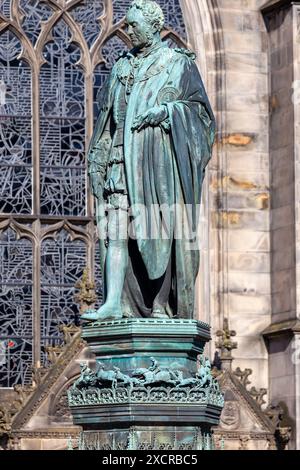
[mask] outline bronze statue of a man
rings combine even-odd
[[[123,54],[113,67],[111,74],[98,96],[100,110],[88,154],[89,172],[93,193],[96,199],[97,221],[100,238],[101,266],[104,284],[104,303],[98,311],[89,311],[81,317],[89,321],[112,319],[134,316],[165,318],[192,318],[194,310],[194,289],[199,266],[199,249],[191,249],[189,242],[194,237],[177,236],[177,228],[183,225],[178,213],[188,222],[191,233],[195,234],[198,221],[197,217],[205,168],[210,158],[215,132],[215,123],[212,111],[192,52],[184,49],[171,49],[162,41],[160,33],[164,25],[164,16],[159,4],[150,0],[133,0],[126,17],[128,33],[134,48]],[[106,228],[105,241],[102,233]],[[108,220],[107,225],[103,225],[103,220]],[[128,235],[130,226],[132,234]]]

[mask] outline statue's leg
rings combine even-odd
[[[109,242],[106,263],[106,277],[107,295],[105,304],[98,310],[99,315],[101,315],[109,313],[122,318],[121,296],[124,283],[128,260],[128,246],[127,241],[110,240]]]
[[[157,281],[158,293],[153,302],[152,317],[159,318],[169,318],[167,307],[168,302],[171,288],[172,270],[171,255],[166,272],[162,279]]]
[[[127,215],[127,211],[122,210],[112,209],[109,214],[108,223],[108,244],[105,267],[105,275],[107,295],[104,305],[97,311],[84,314],[81,318],[85,320],[92,321],[123,318],[121,299],[128,262],[128,258]]]

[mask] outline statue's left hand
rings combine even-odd
[[[164,105],[159,105],[161,106],[154,107],[149,110],[141,115],[137,116],[134,121],[133,123],[132,130],[136,130],[140,131],[142,129],[148,126],[157,126],[163,121],[168,118],[168,110],[166,106]]]
[[[91,176],[90,177],[92,193],[96,198],[101,198],[103,195],[103,180],[100,173],[93,173],[89,175]]]

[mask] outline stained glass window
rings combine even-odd
[[[0,157],[1,170],[0,175],[0,213],[12,213],[29,214],[32,210],[32,161],[31,150],[32,146],[31,127],[31,73],[28,64],[18,58],[22,48],[20,41],[11,31],[5,31],[0,37]]]
[[[56,340],[59,336],[59,332],[58,328],[60,324],[78,323],[78,309],[74,302],[74,287],[77,281],[82,277],[83,271],[86,265],[86,247],[84,242],[80,240],[72,240],[70,234],[63,229],[55,239],[51,238],[43,241],[41,250],[41,331],[42,347],[53,344],[52,340]]]
[[[99,303],[101,299],[101,275],[99,267],[99,250],[96,242],[92,198],[88,191],[86,165],[86,152],[98,110],[96,98],[114,63],[121,53],[130,46],[123,20],[131,0],[87,0],[51,2],[44,0],[17,0],[11,12],[12,0],[0,0],[0,186],[0,388],[31,382],[31,364],[47,364],[45,347],[61,342],[58,330],[60,324],[77,323],[79,314],[78,307],[74,302],[74,286],[85,267],[94,268]],[[179,0],[158,0],[166,16],[166,27],[162,36],[172,45],[182,45],[185,39],[185,29]],[[19,19],[14,18],[14,12],[18,13]]]
[[[72,34],[65,21],[61,20],[54,27],[52,33],[53,40],[45,46],[43,54],[46,63],[42,66],[40,76],[40,97],[41,159],[41,214],[74,216],[85,215],[86,209],[85,205],[86,195],[85,158],[85,89],[84,72],[75,64],[80,60],[81,54],[80,48],[71,41]]]
[[[11,0],[0,0],[0,12],[8,18],[10,17],[10,8]]]
[[[89,47],[91,47],[98,37],[102,29],[100,19],[104,12],[105,8],[105,1],[101,0],[95,1],[87,0],[83,0],[80,4],[71,10],[71,15],[77,23],[81,25],[82,31],[85,39]]]
[[[41,31],[41,22],[46,21],[51,17],[54,11],[52,9],[46,1],[32,0],[20,0],[20,12],[24,14],[22,25],[24,31],[25,31],[27,36],[34,45],[38,38]]]
[[[9,386],[13,383],[25,382],[29,382],[31,377],[30,368],[32,361],[32,350],[33,328],[32,308],[33,260],[32,245],[30,240],[24,239],[17,240],[17,234],[11,229],[7,229],[1,233],[0,238],[0,386],[5,387]]]

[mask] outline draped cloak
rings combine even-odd
[[[127,104],[124,133],[124,153],[126,180],[136,243],[129,241],[129,262],[122,297],[124,305],[135,315],[150,316],[154,294],[153,289],[153,280],[162,279],[171,261],[172,281],[168,307],[169,314],[182,318],[192,318],[194,307],[194,291],[196,278],[199,268],[199,249],[187,242],[194,237],[180,238],[175,235],[176,224],[183,225],[179,217],[171,210],[167,216],[167,229],[160,232],[162,236],[151,237],[148,232],[164,226],[161,213],[157,208],[162,205],[169,207],[175,204],[180,206],[191,230],[195,233],[197,229],[198,219],[197,207],[200,203],[202,184],[206,166],[210,158],[215,132],[215,120],[197,67],[192,52],[181,49],[171,49],[164,45],[142,60],[136,69]],[[114,98],[120,86],[125,86],[132,69],[131,62],[134,54],[129,52],[119,59],[113,69],[109,78],[99,94],[98,99],[100,110],[89,149],[88,158],[91,166],[95,159],[104,168],[109,157],[107,153],[99,151],[101,139],[113,118]],[[151,108],[162,104],[167,106],[169,115],[166,121],[155,127],[150,126],[138,131],[132,131],[134,119]],[[102,274],[104,271],[106,251],[104,242],[100,242]],[[101,202],[101,197],[98,201],[98,223],[101,217],[99,209]]]

